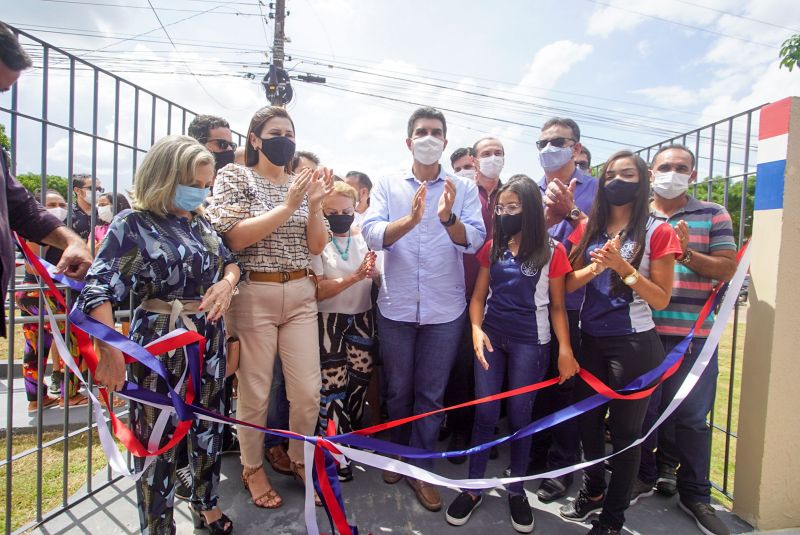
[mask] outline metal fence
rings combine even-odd
[[[692,188],[695,198],[712,201],[725,206],[731,215],[739,248],[750,236],[752,231],[753,211],[753,197],[756,175],[759,114],[760,106],[636,151],[649,163],[660,147],[671,144],[680,144],[691,148],[696,156],[697,181]],[[741,308],[746,305],[746,292],[743,292],[735,307],[732,322],[719,343],[719,373],[716,399],[709,421],[712,431],[711,479],[713,487],[729,500],[733,499],[733,479],[738,423],[742,354],[744,346],[744,332],[740,326]]]
[[[124,193],[132,181],[139,159],[157,139],[167,134],[184,133],[196,113],[22,31],[14,30],[35,62],[6,96],[0,97],[0,122],[6,127],[13,158],[11,172],[32,171],[39,176],[43,205],[47,187],[55,181],[47,175],[67,177],[82,173],[98,178],[113,194]],[[37,316],[19,315],[14,297],[16,291],[33,288],[30,284],[20,286],[19,280],[13,281],[3,305],[7,307],[8,346],[5,401],[6,405],[5,457],[0,461],[0,472],[5,471],[5,533],[21,532],[58,514],[118,480],[109,469],[98,475],[98,462],[91,457],[95,440],[91,432],[96,426],[90,406],[65,407],[62,421],[54,423],[49,409],[46,419],[41,404],[33,415],[26,418],[14,410],[14,386],[23,385],[19,373],[23,364],[16,345],[20,334],[17,328],[24,323],[38,324],[38,388],[41,389],[48,358],[43,346],[44,319],[41,313]],[[79,438],[88,440],[84,469],[81,474],[70,473],[70,442]],[[53,453],[63,448],[60,470],[61,490],[54,493],[51,478],[57,478],[52,469]],[[20,493],[35,494],[34,511],[20,521]],[[30,458],[36,461],[34,482],[27,486],[14,486],[23,480],[21,473],[14,477],[15,467],[21,472],[29,469]],[[67,225],[72,225],[74,205],[72,185],[68,178],[66,192],[68,207]],[[34,445],[17,452],[13,443],[28,433]],[[69,489],[77,476],[84,489],[77,493]],[[96,181],[91,188],[92,205],[99,195]],[[70,307],[76,295],[67,289],[67,302]],[[46,432],[58,431],[58,437],[44,440]],[[92,235],[97,215],[91,213]],[[120,320],[128,316],[129,311],[116,314]],[[55,493],[59,503],[51,504]]]

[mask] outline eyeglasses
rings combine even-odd
[[[496,205],[494,210],[497,215],[505,215],[503,214],[511,215],[515,215],[521,211],[521,204],[517,203],[509,203],[505,205],[499,204]]]
[[[228,141],[223,139],[218,139],[210,139],[206,140],[206,143],[215,143],[218,149],[222,151],[233,150],[235,151],[238,146],[237,144]]]
[[[104,193],[105,191],[103,187],[97,187],[95,191],[99,194]],[[92,186],[86,186],[79,188],[83,190],[89,190],[89,192],[92,188]]]
[[[588,170],[590,166],[588,161],[575,161],[577,167],[578,167],[583,170]]]
[[[536,143],[537,148],[540,150],[544,149],[548,144],[550,144],[556,147],[560,148],[564,147],[567,141],[571,141],[575,142],[576,140],[572,138],[559,137],[555,138],[543,140],[538,140]]]

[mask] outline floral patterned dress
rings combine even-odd
[[[222,279],[225,266],[237,262],[203,215],[195,214],[191,219],[172,215],[162,217],[146,211],[129,211],[122,213],[113,220],[86,278],[86,285],[75,306],[87,313],[105,302],[117,303],[125,299],[129,289],[139,299],[183,300],[200,300],[209,287]],[[175,447],[159,457],[136,483],[142,531],[149,534],[175,533],[172,513],[175,470]],[[188,444],[194,483],[191,500],[205,509],[216,507],[220,467],[220,455],[223,425],[196,419],[190,430]],[[190,315],[193,325],[185,325],[179,316],[174,325],[195,330],[206,338],[200,390],[195,401],[216,412],[222,413],[225,370],[225,340],[222,320],[215,324],[207,323],[204,313]],[[130,339],[143,346],[170,331],[169,314],[146,311],[138,307],[131,320]],[[146,446],[160,410],[135,402],[131,402],[131,429]],[[166,394],[166,386],[158,376],[143,365],[135,363],[129,366],[128,379],[142,388]],[[184,350],[157,356],[170,375],[174,387],[185,368]],[[160,446],[169,440],[178,422],[174,414],[164,433]],[[142,469],[143,460],[135,457],[136,469]]]

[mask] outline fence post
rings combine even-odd
[[[761,530],[767,530],[800,527],[800,494],[797,490],[797,478],[800,473],[800,397],[800,362],[798,358],[800,335],[798,320],[800,313],[800,97],[791,97],[762,107],[760,118],[757,176],[754,208],[751,277],[742,378],[735,479],[734,512]]]

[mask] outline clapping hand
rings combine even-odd
[[[311,178],[309,187],[307,192],[309,205],[310,209],[319,207],[324,197],[330,193],[333,189],[334,178],[333,170],[325,167],[313,171]]]
[[[598,248],[591,252],[590,256],[593,262],[601,269],[611,269],[621,275],[628,275],[633,268],[620,254],[621,243],[620,236],[618,235],[612,239],[607,241],[603,248]]]
[[[412,203],[410,216],[412,224],[415,226],[421,222],[424,215],[427,189],[427,182],[425,182],[419,186],[412,199]]]
[[[292,212],[296,211],[301,204],[306,194],[309,190],[314,172],[308,168],[303,168],[295,177],[288,190],[284,203]]]
[[[445,187],[438,204],[438,215],[441,222],[446,222],[450,219],[457,192],[455,182],[449,178],[445,178]]]

